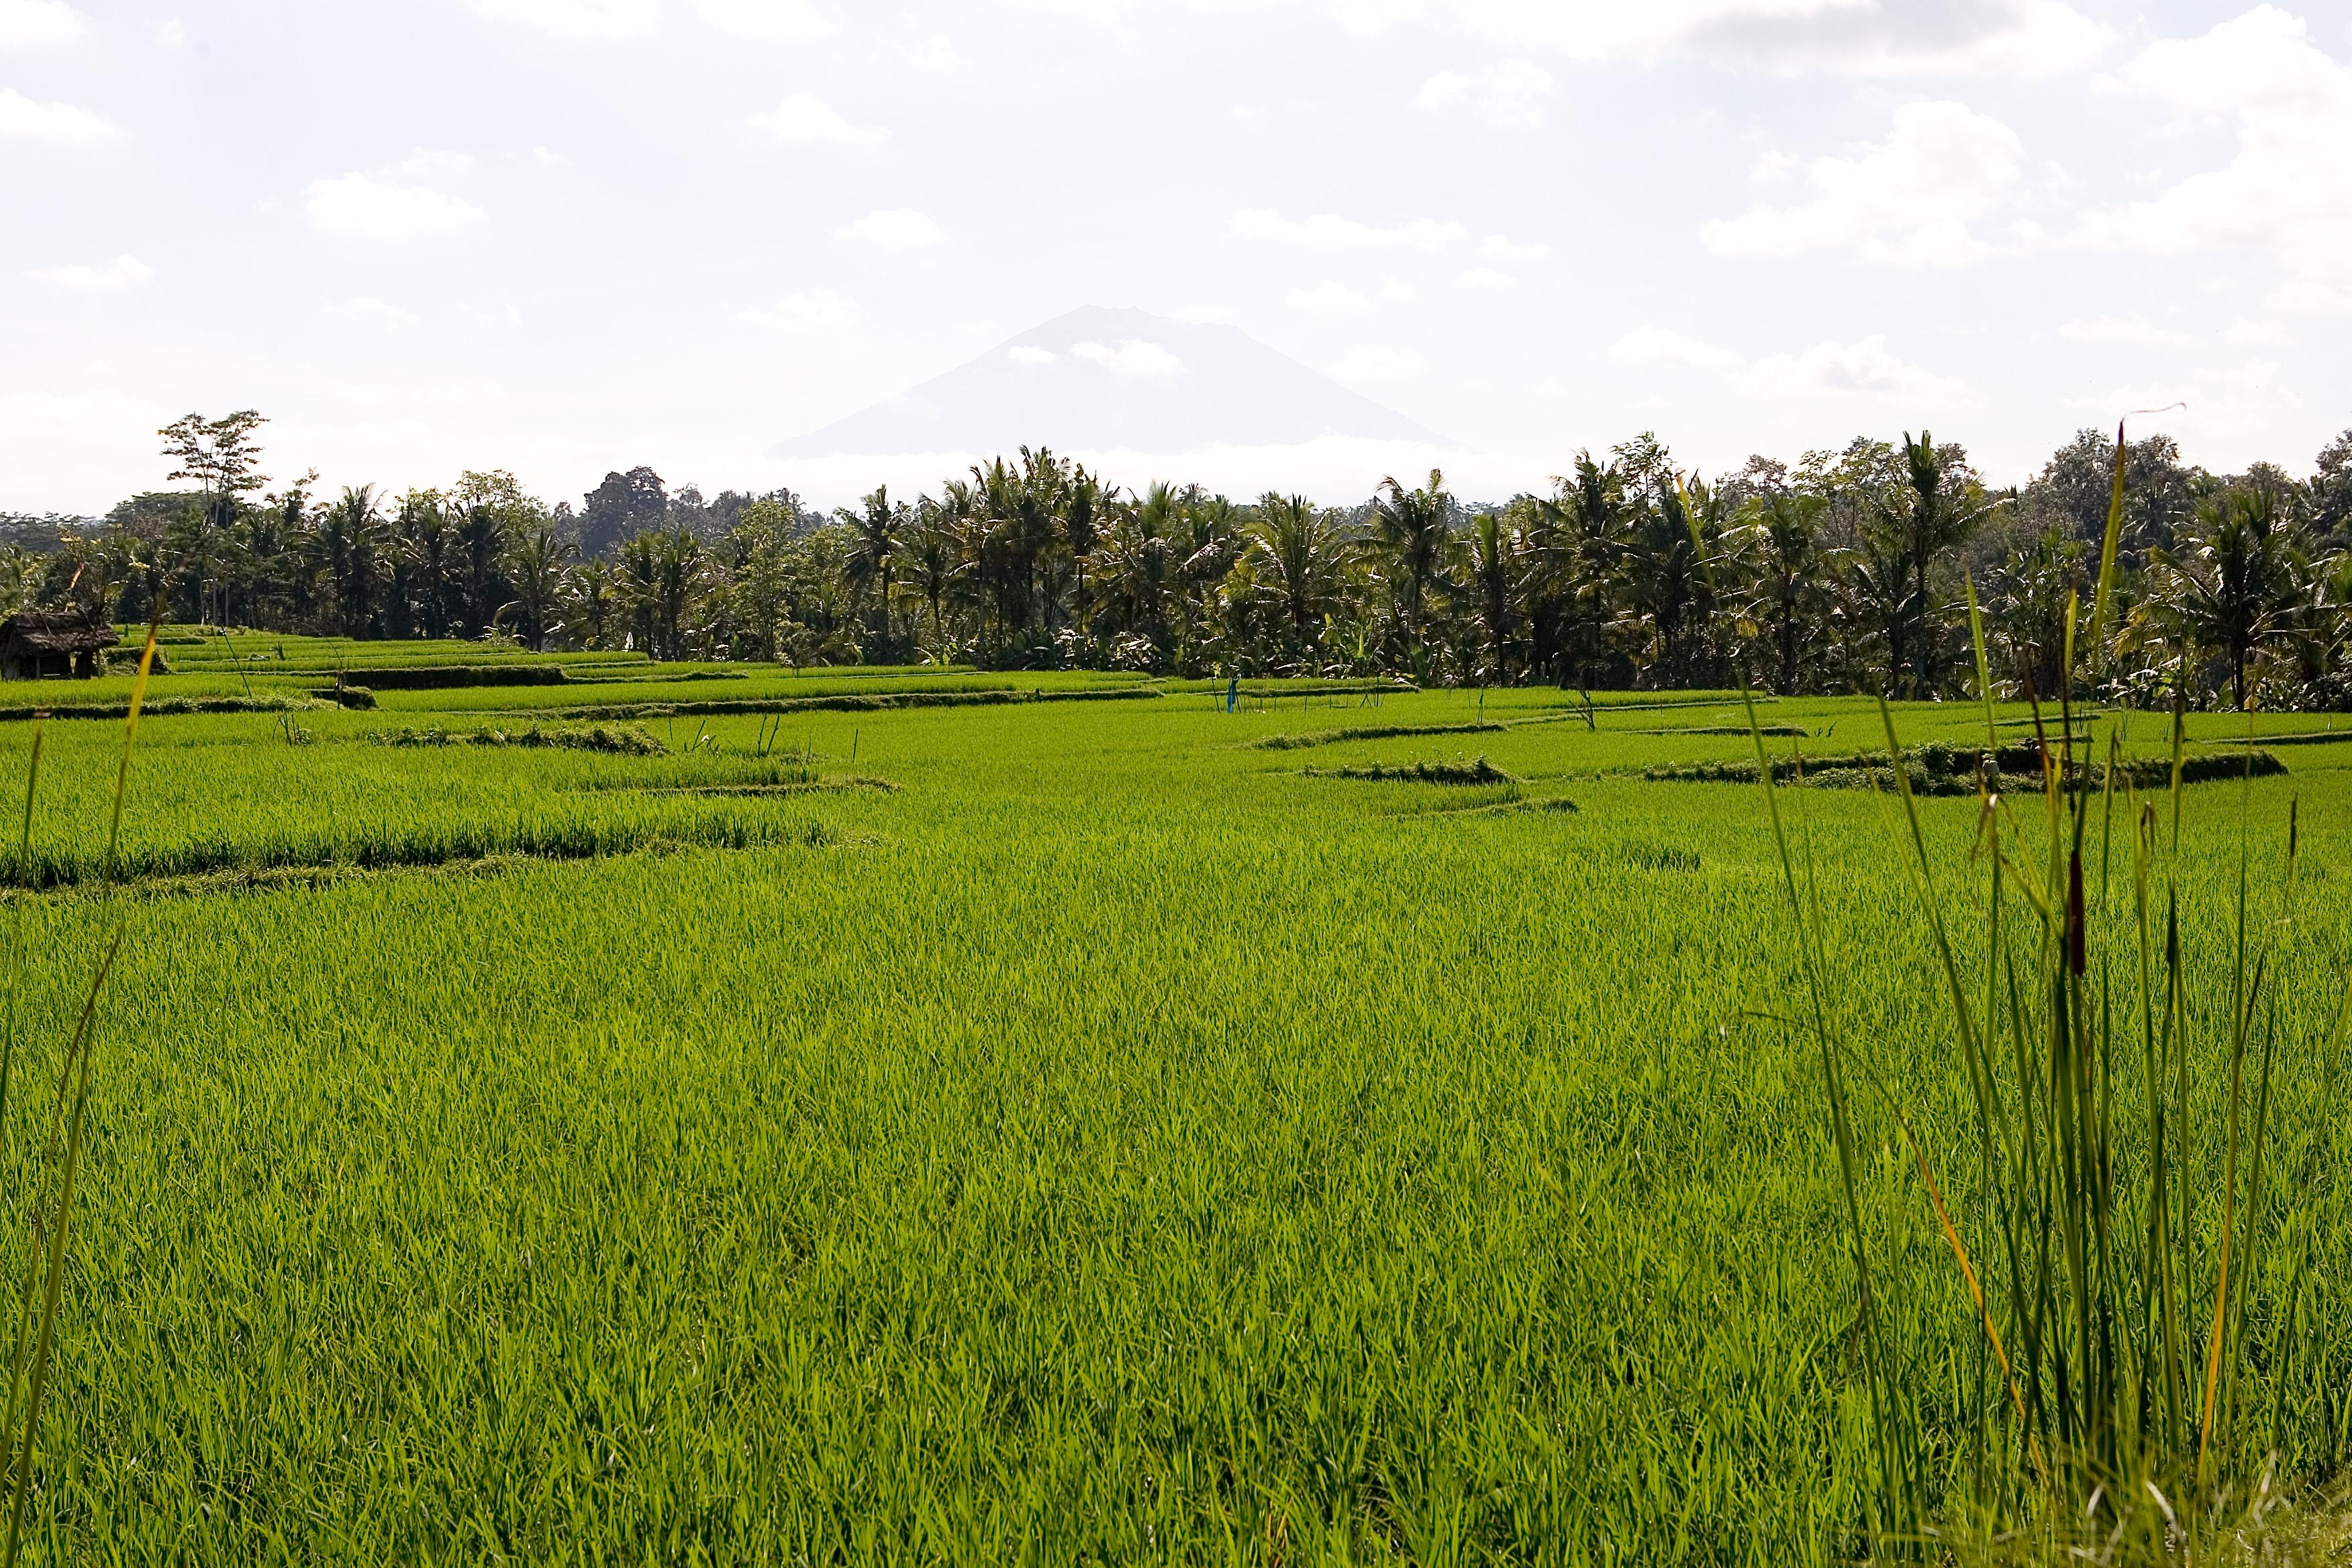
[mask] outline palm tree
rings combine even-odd
[[[2220,655],[2230,666],[2233,704],[2242,711],[2246,699],[2246,667],[2265,643],[2292,629],[2299,602],[2296,555],[2273,491],[2266,488],[2241,488],[2206,498],[2198,505],[2186,547],[2151,552],[2157,566],[2156,590],[2147,606],[2156,626],[2185,647]]]
[[[1475,516],[1467,531],[1464,577],[1469,588],[1485,654],[1475,671],[1481,684],[1503,679],[1514,594],[1522,578],[1517,542],[1499,513],[1489,511]]]
[[[1755,623],[1768,638],[1776,663],[1772,689],[1781,696],[1794,695],[1799,688],[1802,658],[1809,633],[1821,618],[1825,595],[1819,532],[1826,503],[1822,498],[1783,490],[1758,503],[1737,544],[1749,588],[1743,616]]]
[[[365,636],[372,627],[386,538],[373,486],[345,487],[340,498],[324,510],[313,540],[313,559],[324,581],[334,631],[345,637]]]
[[[920,597],[929,610],[931,645],[935,648],[943,645],[942,605],[956,584],[960,570],[958,542],[951,516],[944,506],[926,497],[918,503],[915,531],[900,544],[900,556],[911,591]]]
[[[611,646],[612,627],[623,612],[619,592],[610,563],[593,556],[572,569],[564,579],[564,626],[587,648],[604,648]]]
[[[1336,517],[1301,495],[1283,496],[1270,491],[1258,501],[1255,517],[1247,528],[1250,552],[1257,557],[1256,576],[1279,613],[1294,654],[1303,658],[1313,644],[1326,616],[1336,602],[1345,565],[1348,541]]]
[[[1559,679],[1591,679],[1590,668],[1606,654],[1604,629],[1612,618],[1612,600],[1628,545],[1629,528],[1636,508],[1626,495],[1626,476],[1621,463],[1600,464],[1588,450],[1580,450],[1573,475],[1554,477],[1555,496],[1538,504],[1538,542],[1530,542],[1532,594],[1559,616]]]
[[[509,609],[517,612],[525,628],[526,645],[534,652],[544,650],[552,614],[562,603],[565,562],[572,552],[571,545],[543,522],[530,529],[509,549],[504,564],[505,574],[514,589],[515,598],[498,612],[502,617]]]
[[[438,638],[447,634],[456,550],[442,498],[438,491],[411,489],[400,499],[397,530],[406,591],[414,599],[425,635]]]
[[[1903,444],[1908,504],[1883,520],[1883,526],[1900,544],[1911,575],[1906,628],[1911,664],[1909,689],[1914,696],[1934,690],[1939,672],[1938,648],[1930,610],[1928,575],[1934,560],[1971,537],[1979,526],[2005,502],[2005,498],[1988,498],[1972,487],[1955,486],[1951,470],[1958,448],[1938,448],[1924,427],[1916,443],[1906,431]],[[1903,672],[1898,668],[1890,673],[1899,679]],[[1895,662],[1903,662],[1899,647]]]
[[[1172,492],[1176,588],[1173,635],[1175,660],[1180,670],[1204,668],[1212,636],[1220,621],[1223,606],[1220,588],[1247,549],[1242,509],[1223,494],[1205,495],[1196,484]]]
[[[1166,483],[1153,483],[1139,502],[1119,509],[1101,546],[1102,564],[1097,579],[1098,590],[1120,629],[1150,642],[1157,657],[1164,657],[1169,647],[1166,605],[1175,564],[1171,536],[1178,523],[1175,493]]]
[[[1104,487],[1098,476],[1088,474],[1082,466],[1072,464],[1064,491],[1062,510],[1063,545],[1067,552],[1076,578],[1071,614],[1082,633],[1090,631],[1092,610],[1087,574],[1091,558],[1101,542],[1102,525],[1116,506],[1118,490]]]
[[[506,554],[508,537],[507,518],[499,506],[478,501],[463,509],[454,532],[459,574],[458,594],[461,630],[469,637],[488,630],[499,605],[503,601],[505,585],[499,568]]]
[[[2063,694],[2068,600],[2080,585],[2082,543],[2064,529],[2053,526],[2010,551],[1986,578],[1983,608],[2014,677],[2034,696],[2054,698]]]
[[[656,531],[653,583],[652,627],[659,658],[677,659],[688,657],[689,623],[703,587],[708,558],[702,543],[688,529]]]
[[[1391,585],[1396,590],[1398,615],[1409,655],[1419,666],[1425,635],[1427,600],[1430,588],[1443,580],[1452,526],[1453,500],[1444,489],[1442,471],[1432,469],[1426,488],[1407,490],[1393,476],[1382,479],[1372,509],[1373,547],[1389,563]]]
[[[1872,534],[1837,558],[1843,570],[1834,578],[1832,620],[1842,632],[1834,651],[1843,667],[1843,678],[1859,688],[1874,680],[1879,691],[1892,695],[1904,664],[1904,636],[1910,623],[1913,602],[1908,557],[1899,542]],[[1883,664],[1876,653],[1882,645],[1885,650]]]
[[[855,594],[872,596],[878,606],[880,641],[887,646],[894,637],[890,618],[894,575],[898,563],[900,540],[909,521],[910,509],[903,503],[891,504],[886,484],[861,499],[858,511],[840,510],[835,514],[849,530],[848,547],[844,559],[845,584]]]
[[[1713,491],[1694,479],[1687,484],[1661,485],[1638,511],[1622,557],[1622,578],[1626,616],[1649,644],[1648,666],[1658,673],[1655,685],[1686,684],[1693,671],[1688,644],[1713,599],[1708,575],[1715,563],[1717,537],[1721,526],[1721,508]]]
[[[660,548],[653,530],[646,530],[630,536],[620,547],[615,582],[615,598],[629,620],[629,646],[651,658],[659,658],[658,603],[660,589]]]

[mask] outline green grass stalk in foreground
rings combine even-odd
[[[19,1555],[24,1521],[32,1489],[32,1468],[55,1345],[73,1201],[84,1148],[98,1004],[123,938],[119,917],[105,942],[58,1076],[42,1165],[56,1168],[51,1194],[36,1214],[20,1292],[9,1360],[5,1420],[0,1418],[0,1456],[15,1455],[5,1477],[9,1525],[0,1564],[13,1568]],[[132,690],[112,805],[107,854],[110,874],[118,864],[121,818],[140,713],[156,648],[156,627],[151,624]],[[8,1079],[16,1032],[15,1014],[24,968],[26,911],[19,907],[11,961],[6,1040],[0,1044],[0,1124],[5,1124]],[[28,763],[26,810],[18,858],[20,879],[28,858],[41,750],[37,720]],[[33,1327],[33,1302],[37,1283],[40,1296],[37,1331]]]
[[[2292,805],[2278,919],[2254,926],[2243,798],[2227,1000],[2226,1076],[2203,1138],[2218,1145],[2219,1191],[2198,1191],[2191,1111],[2213,1098],[2194,1080],[2193,998],[2185,994],[2177,863],[2183,742],[2178,713],[2173,725],[2172,847],[2160,852],[2155,804],[2135,805],[2114,737],[2102,786],[2074,757],[2071,692],[2062,692],[2057,738],[2041,732],[2042,843],[2035,847],[1990,767],[1998,742],[1990,709],[1976,856],[1984,868],[1981,1004],[1973,1000],[1889,709],[1880,707],[1914,891],[1937,960],[1975,1116],[1979,1176],[1970,1203],[1950,1203],[1899,1092],[1837,1028],[1817,910],[1803,898],[1760,728],[1749,717],[1820,1052],[1849,1229],[1877,1430],[1881,1509],[1870,1525],[1874,1552],[1907,1555],[1926,1540],[2035,1542],[2050,1552],[2093,1541],[2107,1560],[2178,1558],[2260,1510],[2262,1458],[2242,1422],[2252,1280],[2264,1269],[2264,1196],[2279,1047],[2275,945],[2294,921],[2297,832]],[[1885,1297],[1916,1282],[1874,1267],[1855,1171],[1856,1116],[1846,1086],[1857,1069],[1899,1128],[2000,1379],[1978,1378],[1967,1425],[1980,1435],[1977,1469],[1952,1480],[1932,1521],[1923,1510],[1927,1390],[1885,1328],[1893,1308],[1934,1306]],[[2119,807],[2131,840],[2131,908],[2120,915],[2110,901],[2112,834]],[[2266,1352],[2274,1361],[2299,1356],[2297,1318],[2287,1316]],[[2329,1086],[2351,995],[2348,992],[2326,1036]],[[2137,950],[2137,975],[2116,977],[2110,957],[2119,944]],[[1971,628],[1980,683],[1990,684],[1971,591]],[[2189,1223],[2201,1200],[2219,1215],[2210,1238]],[[2183,1321],[2193,1302],[2210,1304],[2193,1342]],[[2025,905],[2021,931],[2003,923],[2015,900]],[[2152,893],[2165,900],[2159,946]],[[2007,1277],[1987,1281],[1975,1257]]]

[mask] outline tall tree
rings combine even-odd
[[[2312,528],[2316,537],[2332,549],[2343,550],[2352,546],[2352,429],[2347,429],[2325,447],[2316,458],[2315,477],[2310,485],[2310,512]]]
[[[663,480],[651,468],[641,465],[625,472],[610,471],[596,489],[585,494],[579,521],[581,553],[586,557],[610,556],[625,542],[645,531],[661,527],[667,518],[668,501]]]
[[[851,591],[875,605],[874,647],[878,650],[891,647],[895,636],[891,619],[894,581],[899,563],[901,542],[911,521],[911,509],[905,503],[891,503],[886,484],[862,498],[857,510],[841,510],[835,515],[848,531],[849,545],[845,562]]]
[[[1426,486],[1409,489],[1392,476],[1382,479],[1372,507],[1372,548],[1386,567],[1394,593],[1395,611],[1408,660],[1418,669],[1424,664],[1430,589],[1443,580],[1454,522],[1454,502],[1440,470],[1432,469]]]
[[[1957,446],[1937,447],[1925,428],[1916,441],[1906,432],[1902,448],[1907,488],[1902,505],[1890,508],[1881,521],[1890,537],[1897,541],[1909,568],[1910,592],[1906,606],[1911,658],[1907,692],[1914,698],[1932,694],[1942,674],[1940,639],[1930,592],[1930,571],[1941,557],[1970,537],[2003,501],[1988,496],[1967,467],[1964,451]],[[1899,680],[1904,674],[1900,669],[1889,672]]]
[[[550,521],[530,526],[509,546],[503,572],[515,597],[497,612],[499,618],[512,611],[526,646],[535,652],[543,651],[562,602],[567,563],[572,547],[558,534]]]
[[[2217,655],[2229,668],[2233,704],[2242,710],[2246,704],[2248,664],[2269,641],[2293,629],[2298,604],[2298,562],[2274,492],[2261,487],[2234,487],[2208,497],[2199,504],[2184,547],[2155,552],[2159,583],[2148,608],[2151,625],[2184,652]]]
[[[1291,658],[1303,660],[1314,647],[1323,622],[1335,606],[1346,566],[1347,539],[1335,515],[1302,496],[1269,492],[1259,500],[1249,530],[1250,546],[1258,560],[1255,575],[1276,608]]]
[[[1802,688],[1804,659],[1827,610],[1826,573],[1819,535],[1825,501],[1820,497],[1782,489],[1751,501],[1741,537],[1736,544],[1748,591],[1743,615],[1758,626],[1771,656],[1770,689],[1781,696],[1794,695]]]
[[[225,585],[221,579],[220,556],[230,548],[231,534],[245,497],[268,482],[258,470],[260,448],[254,436],[266,419],[255,410],[246,408],[211,421],[193,412],[161,428],[163,454],[178,465],[169,476],[170,480],[194,479],[201,486],[202,506],[178,552],[182,572],[188,579],[199,619],[226,619],[218,601]]]
[[[337,636],[368,637],[380,629],[378,590],[383,574],[385,535],[373,486],[345,487],[338,500],[324,509],[313,537],[313,556],[324,587],[321,597],[330,609],[331,627]]]

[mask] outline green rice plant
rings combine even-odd
[[[1401,782],[1455,785],[1484,785],[1517,783],[1515,777],[1483,756],[1448,761],[1421,761],[1402,764],[1373,763],[1304,770],[1305,776],[1381,782]]]
[[[53,1170],[47,1196],[35,1210],[24,1266],[8,1362],[5,1415],[0,1415],[0,1456],[9,1519],[1,1564],[13,1568],[18,1558],[26,1514],[33,1489],[33,1462],[55,1347],[73,1205],[84,1147],[98,1003],[122,942],[123,927],[118,919],[106,941],[57,1077],[41,1167]],[[107,862],[111,872],[116,858],[142,699],[156,651],[155,628],[151,624],[131,694],[110,820]],[[0,1127],[5,1127],[17,1029],[16,1008],[24,980],[26,913],[18,910],[12,932],[5,1039],[0,1041]],[[19,876],[27,868],[41,752],[40,721],[37,720],[27,768],[26,808],[17,859]]]
[[[2192,1560],[2263,1512],[2274,1453],[2255,1427],[2250,1328],[2257,1279],[2275,1279],[2267,1223],[2281,1048],[2280,945],[2294,928],[2299,835],[2291,800],[2275,917],[2257,920],[2250,865],[2252,786],[2257,752],[2228,758],[2242,789],[2225,994],[2195,995],[2187,980],[2179,868],[2183,793],[2191,773],[2178,705],[2165,764],[2126,762],[2120,725],[2111,731],[2103,769],[2074,761],[2073,598],[2058,725],[2038,732],[2036,777],[2025,784],[1998,737],[1980,616],[1969,592],[1970,626],[1986,721],[1974,847],[1984,892],[1957,913],[1937,876],[1919,805],[1922,767],[1903,747],[1891,708],[1878,703],[1886,748],[1868,774],[1910,869],[1915,903],[1940,971],[1948,1035],[1974,1114],[1964,1131],[1975,1171],[1952,1186],[1885,1052],[1844,1030],[1809,853],[1792,846],[1776,784],[1804,767],[1769,758],[1750,710],[1754,746],[1806,991],[1802,1026],[1817,1046],[1838,1158],[1871,1399],[1877,1471],[1868,1527],[1874,1554],[2097,1552],[2101,1562]],[[1976,1328],[1973,1366],[1933,1393],[1897,1328],[1935,1311],[1936,1286],[1903,1266],[1899,1240],[1873,1235],[1857,1166],[1857,1078],[1899,1135]],[[2327,1126],[2352,988],[2345,990],[2315,1044],[2328,1069],[2318,1126]],[[2297,1321],[2273,1314],[2263,1353],[2272,1372],[2309,1353]],[[1937,1396],[1958,1401],[1964,1447],[1937,1447],[1927,1408]],[[2137,790],[2163,777],[2170,822]],[[2107,619],[2104,595],[2089,617],[2095,633]]]
[[[669,749],[663,741],[635,724],[533,725],[514,730],[494,727],[467,731],[448,731],[437,725],[372,731],[368,738],[373,743],[391,747],[473,746],[577,750],[619,755],[654,756],[666,754]]]

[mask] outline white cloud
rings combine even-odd
[[[1464,272],[1457,278],[1457,284],[1464,288],[1480,289],[1500,289],[1517,287],[1517,279],[1511,276],[1491,268],[1480,267]]]
[[[123,134],[110,121],[89,110],[66,103],[44,103],[23,96],[13,89],[0,89],[0,138],[41,142],[58,145],[93,146],[111,141]]]
[[[1653,64],[1677,58],[1706,58],[1745,68],[1786,72],[1821,70],[1864,78],[1970,74],[2000,78],[2063,75],[2086,66],[2112,42],[2112,31],[2062,0],[1013,0],[1023,7],[1125,28],[1142,14],[1276,8],[1286,4],[1322,15],[1357,37],[1372,37],[1409,26],[1443,27],[1508,47],[1553,49],[1573,62]]]
[[[2187,341],[2182,334],[2161,328],[2139,316],[2102,315],[2095,318],[2071,320],[2059,326],[2059,336],[2069,341],[2083,342],[2176,343]]]
[[[1055,363],[1060,357],[1053,352],[1035,345],[1022,344],[1013,346],[1007,351],[1007,357],[1014,363],[1024,366],[1036,367]]]
[[[488,18],[515,22],[569,37],[596,39],[624,38],[652,32],[660,21],[660,0],[473,0],[476,12]]]
[[[1113,347],[1096,342],[1082,342],[1070,349],[1071,357],[1097,363],[1120,375],[1155,377],[1175,374],[1182,369],[1182,360],[1160,345],[1142,339],[1127,339]]]
[[[1816,158],[1806,171],[1813,199],[1792,206],[1757,205],[1737,218],[1709,220],[1700,229],[1706,248],[1722,256],[1786,258],[1826,249],[1856,254],[1867,261],[1954,267],[1989,256],[1993,248],[1973,228],[2008,201],[2021,179],[2022,144],[2008,126],[1952,101],[1908,103],[1895,111],[1889,139],[1843,155]]]
[[[1481,245],[1478,253],[1483,257],[1495,259],[1539,259],[1550,256],[1550,247],[1541,243],[1517,243],[1499,234],[1488,235]]]
[[[905,55],[905,63],[912,68],[928,72],[940,73],[951,72],[962,68],[963,62],[957,53],[946,34],[933,33]]]
[[[2294,391],[2277,384],[2278,364],[2270,361],[2249,361],[2234,367],[2210,366],[2189,371],[2184,378],[2127,384],[2105,390],[2096,400],[2081,399],[2082,417],[2111,417],[2116,409],[2140,408],[2162,411],[2147,428],[2158,426],[2184,441],[2227,442],[2242,450],[2273,451],[2280,426],[2293,423],[2305,402]]]
[[[374,297],[361,295],[327,307],[328,313],[356,326],[383,330],[404,331],[417,324],[419,318],[415,314]]]
[[[1291,310],[1319,314],[1335,314],[1357,312],[1370,309],[1372,301],[1369,297],[1337,280],[1326,280],[1310,288],[1293,290],[1286,296],[1286,302]]]
[[[2242,319],[2232,323],[2225,334],[2226,341],[2234,345],[2244,346],[2286,346],[2293,341],[2284,328],[2275,321],[2256,321]]]
[[[1611,347],[1611,357],[1622,363],[1644,365],[1669,363],[1712,371],[1727,371],[1740,363],[1740,356],[1731,351],[1675,331],[1646,324],[1625,333]]]
[[[1871,334],[1851,344],[1825,341],[1798,354],[1772,356],[1758,362],[1738,378],[1747,390],[1759,398],[1844,394],[1902,398],[1916,403],[1950,404],[1966,395],[1961,383],[1932,374],[1900,359],[1888,350],[1883,334]]]
[[[739,319],[749,324],[791,331],[838,329],[855,325],[860,315],[854,299],[834,289],[817,289],[787,295],[770,307],[757,307],[741,311]]]
[[[2273,255],[2285,277],[2277,302],[2293,309],[2352,310],[2352,67],[2339,63],[2318,46],[2305,22],[2264,4],[2194,38],[2158,42],[2145,50],[2121,72],[2121,85],[2169,109],[2185,123],[2228,123],[2237,134],[2237,154],[2228,165],[2181,179],[2151,199],[2098,213],[2085,227],[2084,237],[2094,242],[2164,253],[2242,245]]]
[[[1321,0],[1328,10],[1354,13],[1364,22],[1449,19],[1472,34],[1515,45],[1552,47],[1579,62],[1653,62],[1677,56],[1708,56],[1777,69],[1823,69],[1864,77],[1929,74],[2043,75],[2077,69],[2105,47],[2110,31],[2059,0],[1893,0],[1866,4],[1847,0]]]
[[[397,183],[376,174],[356,173],[313,181],[308,188],[307,210],[312,225],[326,232],[348,237],[397,241],[455,232],[468,226],[484,216],[478,206],[429,186]]]
[[[186,43],[185,28],[177,17],[162,20],[154,25],[152,36],[156,47],[175,51]]]
[[[1412,301],[1420,298],[1420,291],[1401,279],[1390,277],[1383,283],[1380,292],[1382,300],[1399,303]]]
[[[750,121],[754,127],[771,132],[780,142],[793,144],[824,142],[874,144],[887,139],[888,132],[885,128],[855,126],[814,94],[803,91],[790,95],[772,110],[752,114]]]
[[[393,167],[393,172],[414,178],[427,179],[457,176],[470,173],[476,166],[476,160],[468,154],[454,151],[418,149]]]
[[[80,37],[88,29],[79,13],[61,0],[0,0],[0,47],[21,47],[67,43]]]
[[[1409,378],[1422,371],[1424,363],[1418,353],[1382,346],[1366,345],[1354,350],[1336,369],[1335,374],[1340,380],[1394,381]]]
[[[695,0],[696,7],[706,22],[725,31],[754,39],[793,41],[818,38],[834,32],[834,25],[805,0]]]
[[[1246,209],[1234,214],[1229,222],[1229,231],[1237,237],[1320,249],[1411,248],[1432,252],[1462,241],[1466,233],[1460,224],[1419,218],[1388,227],[1380,227],[1331,214],[1318,215],[1303,220],[1289,220],[1272,209]]]
[[[879,210],[835,229],[835,238],[867,245],[885,251],[902,252],[923,248],[939,243],[944,236],[937,225],[923,214],[909,208]]]
[[[33,269],[27,274],[39,281],[59,287],[86,291],[110,291],[133,287],[152,280],[153,270],[133,257],[123,253],[106,262],[92,264],[68,264]]]
[[[1542,122],[1541,101],[1556,86],[1551,73],[1529,62],[1514,60],[1473,75],[1444,71],[1425,80],[1416,96],[1415,104],[1424,110],[1442,110],[1465,104],[1493,124],[1510,127],[1532,127]]]

